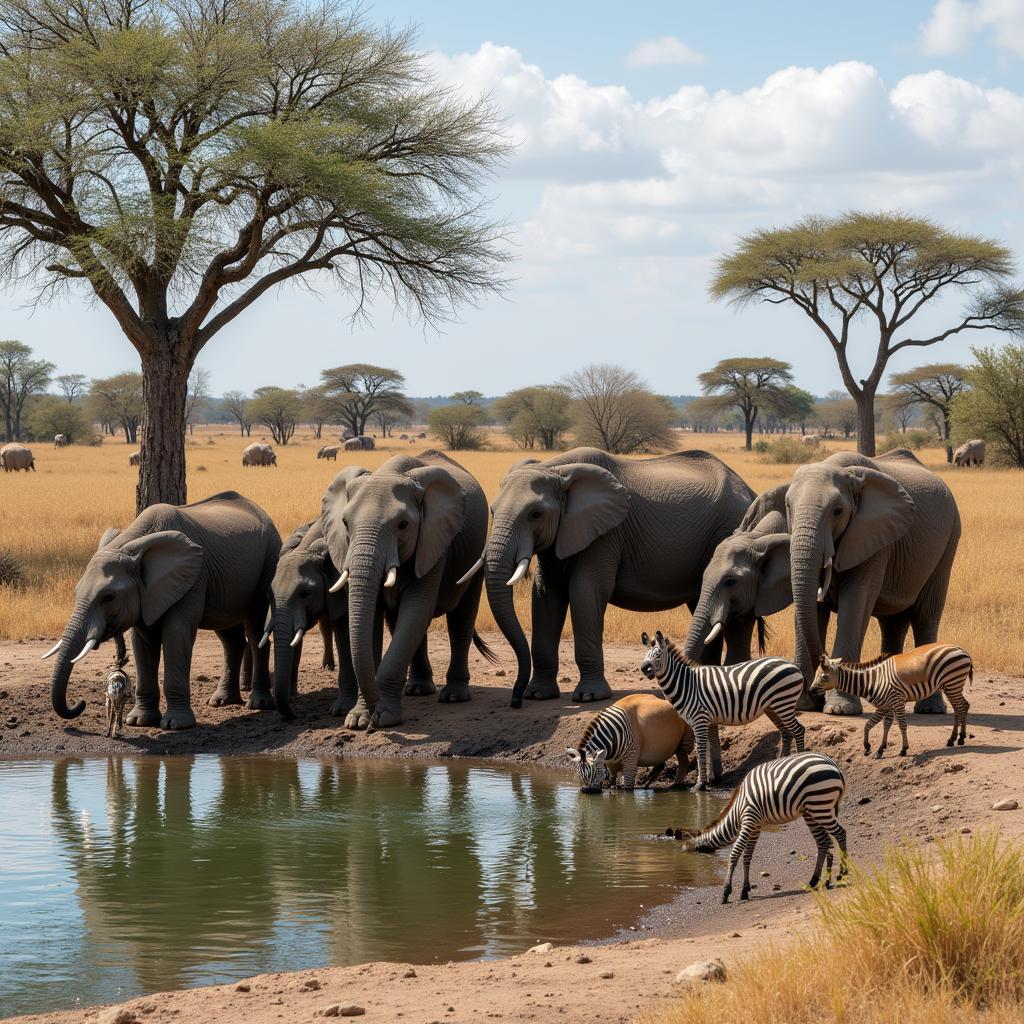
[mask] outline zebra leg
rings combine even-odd
[[[706,720],[697,720],[692,724],[697,754],[697,780],[695,786],[695,791],[702,791],[706,789],[708,750],[708,724]]]
[[[839,862],[839,870],[837,876],[837,884],[845,878],[848,870],[847,853],[847,835],[844,828],[834,816],[830,822],[825,823],[824,828],[835,841],[840,851]]]
[[[782,727],[785,731],[786,739],[785,745],[787,754],[788,753],[790,737],[794,741],[798,752],[803,752],[805,748],[804,740],[805,730],[796,715],[794,708],[780,715]]]
[[[909,746],[908,734],[906,720],[905,707],[901,706],[895,710],[896,719],[900,730],[902,741],[902,747],[898,756],[906,756]]]
[[[622,784],[621,789],[628,791],[633,791],[635,787],[638,759],[638,751],[631,749],[624,754],[621,761]]]
[[[780,745],[776,757],[784,757],[789,755],[792,741],[788,730],[779,715],[771,708],[765,708],[765,716],[774,724],[779,733]]]
[[[887,746],[888,735],[894,719],[894,711],[886,711],[883,716],[883,726],[882,741],[875,755],[875,759],[881,759]]]
[[[664,761],[651,767],[648,771],[642,788],[646,789],[650,789],[660,776],[665,767],[666,763]]]
[[[752,830],[745,847],[743,851],[743,886],[741,891],[740,900],[743,901],[749,899],[750,883],[750,867],[755,846],[761,831],[760,826],[755,825]]]
[[[969,704],[963,694],[962,687],[958,692],[951,688],[944,691],[954,709],[954,719],[953,730],[949,740],[946,745],[953,746],[959,734],[958,744],[963,746],[966,736],[966,720]]]
[[[823,866],[830,855],[831,849],[831,841],[822,825],[805,812],[803,816],[817,847],[817,858],[813,874],[808,884],[809,889],[816,889],[820,881]],[[827,886],[830,884],[831,868],[830,862]]]
[[[712,781],[717,784],[722,780],[722,763],[719,727],[717,723],[710,723],[708,729],[708,743]]]
[[[876,710],[869,718],[865,724],[863,737],[864,751],[865,756],[870,755],[871,749],[869,735],[872,728],[884,717],[884,713]]]

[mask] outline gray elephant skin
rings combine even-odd
[[[897,449],[875,459],[848,452],[838,453],[818,463],[798,467],[791,482],[760,495],[744,517],[743,529],[751,529],[773,510],[785,514],[790,536],[790,577],[795,614],[795,661],[810,686],[820,655],[830,610],[838,615],[832,657],[859,660],[870,616],[878,618],[882,637],[882,654],[901,652],[910,627],[917,645],[936,642],[961,529],[958,507],[947,485],[906,449]],[[859,700],[832,690],[825,699],[825,712],[837,714],[860,713]],[[940,696],[918,704],[916,710],[941,712],[945,708]]]
[[[287,721],[295,718],[289,698],[297,692],[298,670],[302,654],[304,634],[315,625],[319,627],[324,645],[323,669],[335,670],[334,647],[338,650],[339,697],[332,708],[334,715],[355,705],[356,685],[349,646],[347,593],[330,593],[339,575],[332,561],[318,518],[295,531],[283,544],[271,588],[271,603],[264,637],[272,631],[274,640],[274,696],[278,711]],[[366,470],[350,469],[346,473],[362,473]]]
[[[33,455],[30,449],[23,445],[16,443],[9,443],[0,448],[0,467],[6,472],[15,472],[21,470],[28,472],[36,469]]]
[[[269,444],[253,443],[244,449],[242,455],[242,463],[243,467],[254,466],[277,466],[277,456]]]
[[[362,470],[339,472],[324,495],[321,520],[331,559],[341,573],[336,588],[347,585],[351,652],[359,693],[354,705],[346,710],[346,727],[355,728],[391,726],[402,722],[401,694],[424,695],[435,692],[430,665],[426,657],[426,633],[432,618],[446,615],[451,652],[445,685],[439,695],[440,702],[458,702],[470,699],[468,655],[471,642],[490,658],[494,657],[475,635],[475,622],[482,586],[482,576],[470,572],[486,544],[487,501],[477,481],[462,467],[441,453],[430,449],[417,456],[394,456],[372,473]],[[390,644],[377,665],[385,618],[393,632]]]
[[[635,611],[663,611],[686,603],[693,609],[700,592],[701,575],[715,545],[738,526],[754,494],[737,474],[713,455],[697,450],[640,460],[623,459],[593,448],[577,448],[541,463],[529,458],[511,467],[492,506],[493,526],[486,553],[488,599],[497,624],[517,655],[518,671],[512,694],[512,707],[520,707],[523,697],[541,699],[558,697],[558,648],[567,611],[571,612],[579,679],[573,701],[603,700],[612,695],[605,676],[602,646],[605,611],[609,604]],[[532,590],[532,678],[530,649],[515,611],[511,584],[521,578],[534,554],[538,562]],[[709,660],[720,656],[720,645],[706,651]]]
[[[252,656],[252,689],[248,704],[253,709],[273,708],[269,674],[269,650],[257,648],[268,607],[268,595],[282,541],[276,528],[262,508],[235,492],[225,492],[181,508],[161,503],[145,509],[126,530],[107,529],[76,587],[75,606],[61,640],[46,656],[57,655],[51,682],[52,707],[61,718],[72,719],[81,714],[86,702],[68,708],[67,687],[73,664],[95,646],[131,628],[136,674],[136,703],[127,717],[127,725],[176,729],[194,726],[195,718],[190,705],[191,654],[198,628],[216,631],[224,649],[224,669],[218,688],[209,700],[210,705],[241,704],[239,674],[247,644]],[[166,709],[161,716],[157,671],[162,656]]]
[[[986,442],[982,439],[971,439],[957,447],[953,454],[953,463],[957,466],[982,466],[985,460],[986,448]]]

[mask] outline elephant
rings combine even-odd
[[[701,451],[687,451],[638,461],[621,458],[593,448],[577,448],[543,462],[525,458],[510,468],[492,505],[493,527],[486,551],[487,594],[494,618],[515,652],[519,666],[510,704],[520,708],[523,697],[542,699],[558,697],[558,648],[567,611],[571,611],[579,680],[571,699],[578,702],[608,699],[612,693],[605,677],[602,646],[605,610],[609,604],[636,611],[661,611],[686,603],[693,609],[700,592],[701,575],[714,547],[738,525],[754,494],[742,479],[715,456]],[[514,608],[512,586],[524,576],[535,553],[538,567],[532,589],[532,655]],[[720,644],[706,652],[709,658],[720,656]]]
[[[345,440],[343,446],[345,451],[359,451],[363,450],[363,446],[359,438],[352,437]]]
[[[242,455],[242,463],[243,467],[254,466],[277,466],[277,456],[269,444],[253,443],[244,449]]]
[[[66,434],[62,433],[57,433],[54,437],[54,447],[57,449],[63,448],[69,444],[69,440]]]
[[[367,435],[359,435],[353,439],[359,442],[362,449],[365,450],[374,450],[376,446],[375,438]]]
[[[141,461],[141,451],[137,451],[130,454],[129,459],[129,466],[132,467],[139,466]]]
[[[61,639],[44,657],[57,656],[50,686],[53,709],[64,720],[79,717],[86,701],[67,707],[67,688],[72,668],[97,645],[131,628],[137,684],[135,705],[126,719],[129,725],[179,730],[196,724],[190,704],[190,675],[192,650],[198,628],[216,631],[225,652],[222,679],[208,703],[215,706],[242,703],[238,679],[247,644],[252,657],[252,691],[247,705],[252,709],[272,709],[268,651],[257,647],[266,616],[269,591],[282,541],[272,521],[258,505],[230,490],[184,507],[158,503],[144,510],[126,530],[107,529],[77,585],[75,606]],[[166,712],[160,713],[158,668],[162,655]]]
[[[415,696],[435,693],[425,639],[431,619],[446,615],[451,652],[446,682],[439,695],[440,703],[470,700],[468,655],[471,642],[492,662],[495,657],[474,632],[483,580],[473,569],[487,538],[487,503],[480,485],[464,468],[438,451],[428,450],[417,456],[393,456],[372,473],[353,467],[337,475],[325,493],[321,513],[322,529],[333,564],[342,571],[331,591],[336,592],[347,585],[351,652],[359,692],[350,708],[345,709],[347,728],[388,727],[402,722],[401,694]],[[385,618],[391,627],[392,641],[377,665]]]
[[[336,461],[338,453],[338,447],[325,445],[319,449],[316,456],[317,460]]]
[[[953,463],[957,466],[982,466],[985,460],[986,448],[986,442],[982,439],[972,439],[959,446],[953,453]]]
[[[0,466],[6,472],[15,472],[20,470],[36,472],[33,454],[29,448],[17,443],[9,443],[0,448]]]
[[[906,449],[896,449],[875,459],[849,452],[836,453],[821,462],[797,467],[791,482],[765,492],[752,503],[740,528],[748,531],[772,511],[785,514],[790,536],[790,578],[795,614],[795,660],[808,686],[813,682],[830,610],[835,610],[838,622],[831,656],[858,661],[870,616],[879,618],[883,654],[901,653],[909,627],[918,646],[936,641],[961,530],[959,511],[948,486]],[[833,714],[859,714],[862,707],[856,698],[830,689],[823,710]],[[941,696],[917,703],[915,711],[941,713],[945,708]],[[804,706],[812,706],[806,693]]]
[[[349,647],[347,594],[331,593],[329,589],[340,576],[331,559],[319,518],[296,530],[283,544],[271,587],[271,604],[261,644],[274,632],[274,697],[279,714],[288,721],[294,718],[289,698],[297,692],[298,669],[302,653],[304,633],[317,623],[324,643],[323,669],[335,670],[334,645],[338,647],[339,697],[332,708],[332,714],[346,713],[355,702],[357,686]],[[344,473],[356,475],[367,472],[359,467],[352,467]]]

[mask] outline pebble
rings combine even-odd
[[[551,952],[554,948],[554,944],[550,942],[545,942],[534,946],[527,950],[528,953],[539,954],[545,954]]]
[[[972,830],[968,827],[964,827],[960,829],[960,833],[965,835],[970,834],[971,834]]]
[[[136,1015],[133,1011],[123,1007],[114,1007],[102,1014],[97,1019],[97,1024],[134,1024],[138,1019]]]
[[[495,677],[505,677],[507,673],[504,669],[500,669],[494,672]]]
[[[934,813],[940,813],[943,809],[942,805],[938,804],[932,804],[930,810]]]
[[[871,797],[863,796],[858,801],[858,805],[861,806],[865,805],[871,802]]]
[[[592,962],[591,958],[585,954],[579,954],[575,959],[576,964],[588,964]]]
[[[718,959],[694,962],[681,970],[677,973],[674,980],[676,984],[682,984],[687,985],[704,982],[724,982],[726,978],[726,969],[722,960]]]
[[[782,887],[780,883],[775,883],[771,886],[772,891],[781,891]]]
[[[1019,805],[1017,800],[1010,798],[1004,798],[992,804],[992,809],[997,811],[1008,810],[1017,810]]]
[[[354,1004],[331,1004],[322,1011],[322,1016],[327,1017],[348,1017],[361,1016],[365,1014],[365,1009],[361,1006]]]
[[[240,983],[235,986],[235,991],[242,993],[247,993],[251,991],[250,985],[246,983]]]
[[[767,870],[762,870],[760,873],[760,877],[765,878],[770,877],[770,872]]]
[[[950,774],[960,772],[965,770],[966,766],[959,762],[947,763],[943,768],[944,773]]]
[[[605,971],[600,974],[600,978],[605,980],[609,980],[614,978],[614,972],[610,971]]]
[[[412,978],[416,978],[418,973],[412,968],[408,968],[404,973],[402,977],[407,979]]]

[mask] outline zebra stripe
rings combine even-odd
[[[743,883],[740,900],[748,900],[750,863],[759,836],[764,826],[783,824],[802,816],[817,844],[817,861],[809,885],[812,889],[818,885],[825,864],[825,885],[830,888],[833,862],[832,844],[833,838],[840,849],[839,880],[846,874],[846,833],[836,816],[846,788],[844,773],[831,758],[812,752],[802,752],[759,765],[750,771],[735,790],[722,814],[704,830],[693,832],[671,828],[665,833],[686,841],[688,848],[702,853],[714,851],[732,843],[728,876],[723,889],[722,903],[727,903],[731,894],[735,869],[742,855],[743,863]]]
[[[574,763],[581,780],[581,788],[585,791],[600,788],[606,771],[606,762],[620,762],[629,759],[630,752],[638,752],[640,744],[634,733],[629,716],[625,710],[617,705],[613,705],[600,712],[587,726],[578,747],[579,759]],[[604,750],[604,757],[595,761],[595,753],[600,750]]]

